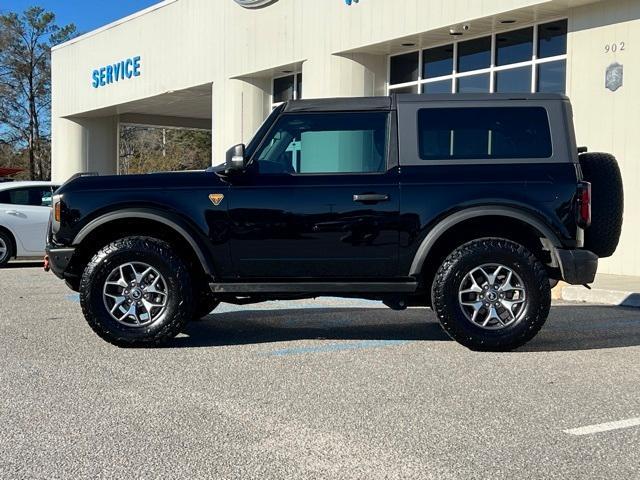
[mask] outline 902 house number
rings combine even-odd
[[[625,42],[615,42],[617,43],[606,44],[604,48],[605,53],[614,53],[618,51],[624,51],[626,47],[626,46]]]

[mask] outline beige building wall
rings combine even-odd
[[[640,190],[640,133],[640,0],[611,0],[571,10],[569,14],[568,73],[568,94],[571,98],[574,110],[574,120],[578,143],[589,147],[590,151],[601,151],[613,153],[619,161],[625,187],[625,213],[621,243],[614,257],[600,260],[599,272],[632,275],[640,275]],[[624,65],[624,85],[613,93],[605,88],[605,70],[614,61]]]
[[[115,173],[117,158],[117,127],[122,119],[143,118],[161,124],[169,118],[177,125],[183,116],[184,125],[210,125],[214,135],[213,163],[223,162],[225,150],[235,143],[247,142],[271,109],[271,79],[288,69],[303,73],[303,97],[386,95],[389,54],[408,50],[400,44],[410,42],[422,48],[450,41],[449,28],[470,24],[465,39],[536,22],[565,17],[569,19],[567,93],[573,101],[578,142],[594,151],[610,151],[620,159],[626,190],[626,210],[624,230],[620,248],[614,257],[601,261],[601,272],[640,275],[640,254],[635,242],[640,232],[640,209],[636,209],[640,173],[635,156],[640,149],[640,77],[640,0],[366,0],[347,8],[342,0],[281,0],[258,10],[244,9],[231,0],[167,0],[159,5],[56,48],[53,53],[53,177],[60,182],[78,171],[97,170],[103,173]],[[137,54],[142,58],[142,76],[97,89],[91,87],[91,70]],[[624,65],[624,86],[614,93],[605,88],[605,69],[615,61]],[[518,24],[505,26],[499,23],[504,18],[518,19]]]

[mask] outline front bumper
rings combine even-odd
[[[592,252],[587,250],[571,250],[557,249],[556,251],[562,278],[566,283],[574,285],[584,285],[592,283],[594,281],[598,265],[598,256]]]
[[[75,248],[64,248],[54,247],[47,244],[46,251],[49,261],[49,265],[52,272],[61,279],[68,279],[64,272],[66,272],[72,257],[75,252]]]

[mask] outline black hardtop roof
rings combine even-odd
[[[393,94],[389,96],[369,97],[351,97],[296,100],[286,102],[283,112],[287,113],[321,111],[352,111],[391,110],[399,103],[424,103],[435,102],[506,101],[510,100],[519,101],[565,101],[569,98],[562,94],[544,93],[529,93],[517,94],[509,93],[478,94],[459,93],[455,94]]]

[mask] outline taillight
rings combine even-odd
[[[61,215],[61,202],[59,201],[55,203],[54,208],[54,218],[56,222],[60,223]]]
[[[591,224],[591,183],[587,182],[581,182],[578,184],[577,197],[577,222],[579,227],[583,228],[588,228]]]

